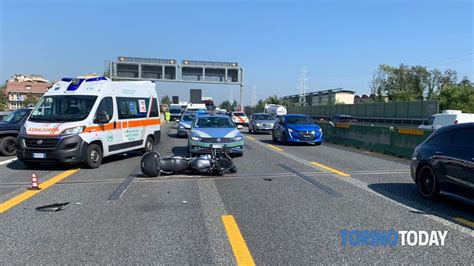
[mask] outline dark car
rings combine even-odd
[[[16,138],[20,131],[20,130],[31,111],[31,109],[18,109],[5,117],[3,121],[0,121],[0,154],[7,156],[13,156],[16,152]]]
[[[354,124],[359,122],[355,119],[355,117],[348,115],[336,115],[331,117],[330,117],[329,121],[335,124],[340,123],[352,123]]]
[[[457,195],[472,200],[474,200],[474,123],[465,123],[440,128],[433,133],[424,141],[416,147],[411,159],[411,175],[416,184],[421,195],[426,198],[435,198],[442,191]]]
[[[316,145],[320,145],[323,139],[323,134],[322,130],[320,126],[314,122],[313,118],[307,115],[301,114],[291,114],[278,117],[274,125],[272,132],[272,139],[274,143],[280,141],[284,143],[292,142],[296,142],[313,143]]]

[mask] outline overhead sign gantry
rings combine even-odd
[[[164,82],[191,83],[211,84],[222,85],[240,85],[240,105],[243,109],[243,68],[236,62],[192,61],[194,60],[182,60],[180,65],[176,59],[160,59],[150,58],[128,57],[121,56],[117,58],[117,61],[110,62],[109,67],[109,77],[114,80],[148,80]]]

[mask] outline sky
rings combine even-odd
[[[342,88],[352,90],[359,94],[370,93],[369,84],[375,71],[380,64],[398,65],[402,63],[410,65],[421,65],[442,70],[450,68],[473,80],[474,66],[473,0],[374,0],[352,1],[347,0],[305,1],[234,1],[213,0],[123,1],[9,0],[0,0],[0,81],[8,80],[14,73],[40,74],[51,80],[94,72],[103,73],[106,60],[116,60],[118,56],[165,58],[216,61],[238,62],[244,69],[244,105],[252,104],[254,90],[257,100],[272,95],[284,96],[298,93],[298,78],[303,66],[308,70],[308,91]],[[188,100],[190,88],[202,88],[204,96],[212,96],[217,103],[229,99],[239,99],[239,86],[216,86],[161,83],[157,85],[161,95],[177,95],[184,100]]]

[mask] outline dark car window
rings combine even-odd
[[[451,131],[450,132],[446,132],[435,136],[429,140],[428,140],[427,144],[431,145],[442,146],[451,145],[452,143],[455,132]]]
[[[458,147],[469,148],[474,148],[474,129],[464,129],[456,131],[453,142],[453,145]]]
[[[434,116],[431,117],[427,120],[423,122],[423,125],[433,125],[434,121]]]
[[[273,118],[273,116],[269,114],[257,114],[259,115],[255,115],[253,118],[253,120],[272,120]]]
[[[106,97],[102,99],[97,109],[94,121],[96,121],[97,117],[98,114],[101,113],[105,112],[108,115],[109,121],[113,118],[113,102],[112,97]]]
[[[313,124],[314,122],[312,118],[308,116],[289,116],[285,118],[287,124]]]
[[[3,121],[5,122],[12,123],[16,123],[20,121],[22,119],[28,114],[29,114],[28,110],[16,110],[5,117]]]
[[[195,123],[195,127],[198,128],[232,128],[235,126],[234,125],[230,119],[231,118],[221,117],[198,117],[196,122]]]

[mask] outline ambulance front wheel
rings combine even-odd
[[[86,154],[85,163],[88,168],[98,168],[101,164],[103,156],[102,148],[98,145],[93,143],[94,144],[90,144],[87,148]]]
[[[145,153],[153,151],[154,146],[154,142],[152,137],[150,135],[146,140],[145,146],[142,151],[144,152],[142,153]]]

